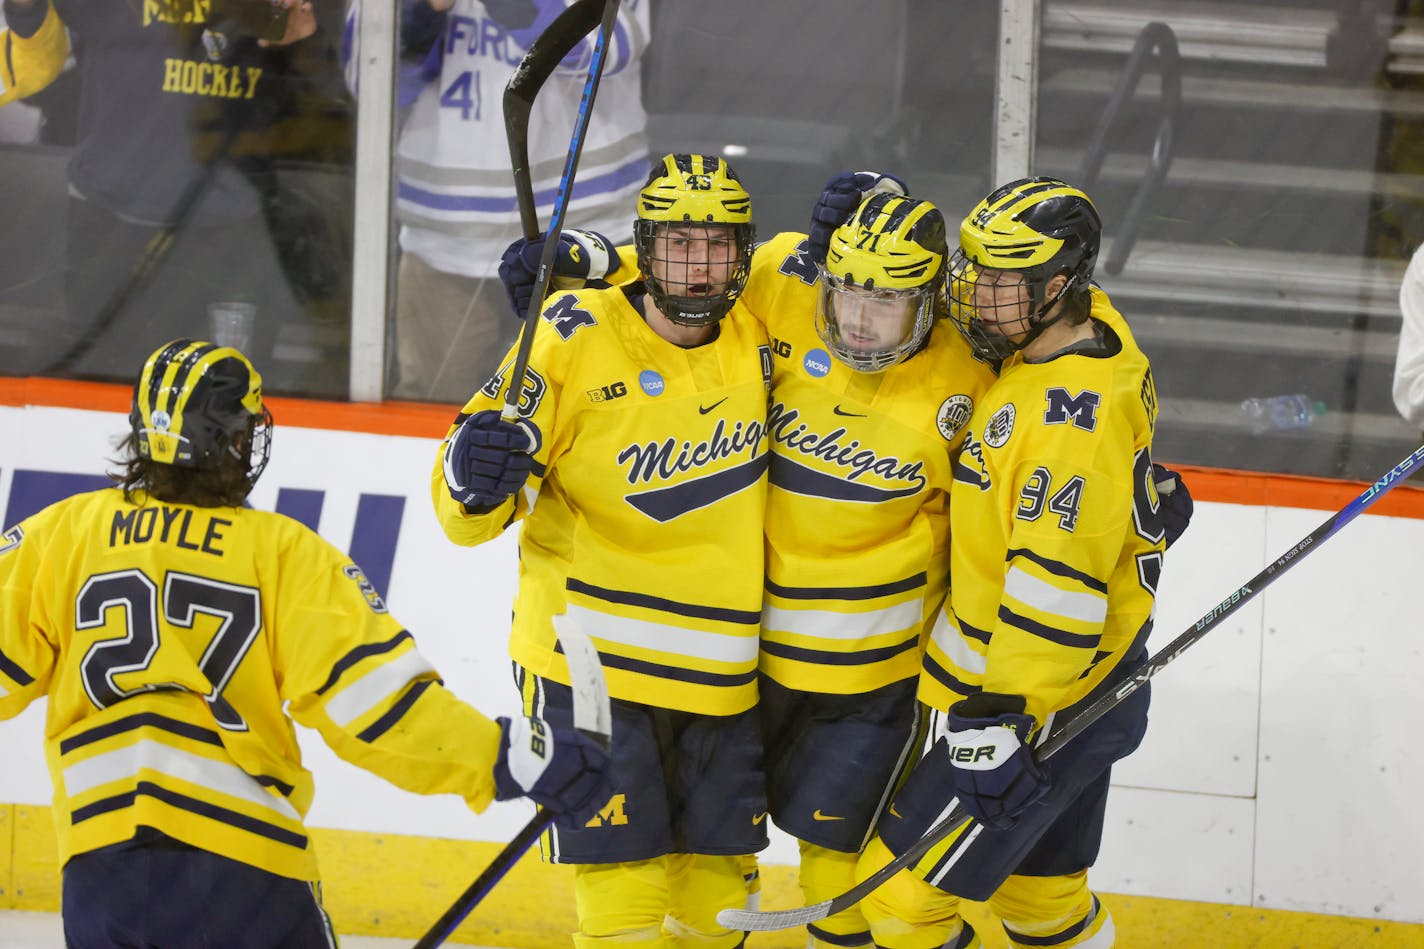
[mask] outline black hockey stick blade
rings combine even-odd
[[[539,91],[557,66],[580,41],[599,24],[602,7],[602,0],[578,0],[558,15],[530,46],[507,85],[503,97],[503,113],[523,234],[527,240],[537,237],[539,230],[528,157],[528,128],[533,105]]]
[[[529,310],[524,316],[515,360],[508,377],[508,385],[501,413],[502,420],[513,423],[519,416],[518,405],[520,400],[536,323],[551,281],[553,264],[568,204],[571,199],[575,174],[608,50],[612,42],[620,0],[602,0],[600,27],[593,51],[564,168],[555,198],[549,226],[535,279]],[[513,154],[515,146],[511,135],[511,150],[519,202],[528,201],[530,214],[526,217],[521,203],[521,216],[527,238],[537,237],[538,229],[526,154],[523,160],[523,175],[520,171],[520,159]],[[518,72],[508,85],[516,87]],[[511,99],[506,89],[506,104]],[[529,229],[532,220],[534,229],[532,234]]]
[[[441,945],[479,903],[507,873],[533,843],[552,823],[557,815],[542,806],[534,816],[499,853],[480,875],[414,945],[414,949],[432,949]]]
[[[1424,462],[1423,445],[1366,488],[1361,494],[1239,588],[1220,602],[1164,648],[1132,670],[1116,689],[1110,690],[1059,728],[1036,752],[1037,761],[1046,760],[1103,715],[1131,695],[1215,627],[1390,490],[1404,481]],[[719,924],[731,930],[754,931],[773,931],[812,924],[850,908],[901,870],[912,865],[968,819],[962,809],[957,806],[904,853],[842,895],[816,904],[791,910],[756,912],[734,909],[721,910],[716,916]]]
[[[555,628],[568,665],[573,696],[573,719],[575,727],[607,750],[611,740],[611,704],[601,660],[590,637],[566,615],[554,616]],[[541,806],[534,816],[499,853],[479,876],[452,904],[415,945],[415,949],[432,949],[442,944],[517,862],[523,854],[556,819],[556,813]]]

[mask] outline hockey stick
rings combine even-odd
[[[524,238],[534,240],[539,231],[528,158],[527,131],[534,95],[577,39],[569,39],[595,8],[602,4],[602,17],[564,168],[555,199],[528,312],[524,315],[516,358],[510,374],[501,417],[508,423],[516,420],[536,324],[549,284],[577,165],[614,28],[620,0],[578,0],[555,20],[532,46],[506,88],[504,96],[505,123]],[[543,42],[557,27],[559,31],[545,48]],[[586,35],[589,27],[585,26],[577,36]],[[567,49],[553,55],[566,42]]]
[[[557,635],[567,660],[573,694],[573,718],[575,727],[608,750],[611,734],[611,706],[601,662],[591,639],[565,615],[554,618]],[[555,820],[557,815],[546,807],[540,807],[534,816],[499,853],[479,876],[455,901],[415,945],[415,949],[433,949],[445,941],[476,906],[510,870],[523,854]]]
[[[1251,579],[1219,603],[1164,648],[1138,666],[1114,691],[1107,692],[1063,725],[1041,747],[1036,756],[1041,763],[1142,686],[1225,619],[1407,477],[1424,462],[1423,445],[1369,486],[1366,490]],[[760,912],[732,909],[721,910],[716,917],[719,924],[729,929],[747,931],[772,931],[812,924],[850,908],[907,866],[911,866],[968,818],[958,805],[904,853],[842,895],[799,909]]]
[[[90,319],[86,330],[69,347],[41,370],[46,375],[56,375],[68,372],[93,349],[120,313],[152,279],[172,249],[200,200],[207,192],[219,164],[225,160],[243,129],[238,124],[227,128],[210,157],[203,165],[199,174],[188,183],[176,199],[167,224],[163,224],[149,239],[138,262],[130,268],[99,309]]]

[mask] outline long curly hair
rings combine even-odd
[[[126,499],[132,503],[139,503],[139,492],[155,500],[190,504],[202,507],[242,506],[251,487],[245,466],[234,458],[231,463],[208,469],[194,469],[156,462],[139,454],[136,435],[132,431],[116,446],[120,456],[111,460],[119,469],[108,472],[109,477],[123,490]]]

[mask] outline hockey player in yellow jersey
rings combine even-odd
[[[1001,364],[999,380],[979,399],[955,465],[950,514],[953,536],[950,595],[926,651],[919,695],[935,712],[938,738],[903,785],[860,862],[862,879],[908,848],[957,801],[972,818],[926,855],[861,902],[877,945],[889,949],[980,946],[979,938],[958,914],[959,899],[987,900],[1014,947],[1107,947],[1113,944],[1112,918],[1087,886],[1086,871],[1097,855],[1111,763],[1133,752],[1146,729],[1147,688],[1139,690],[1040,765],[1030,747],[1119,680],[1144,656],[1165,541],[1150,456],[1157,403],[1149,363],[1103,292],[1090,284],[1102,232],[1098,214],[1086,194],[1054,178],[1028,178],[1003,186],[984,199],[963,222],[945,294],[950,316],[978,354]]]
[[[760,654],[761,712],[771,818],[801,841],[801,888],[808,903],[838,895],[854,884],[855,862],[896,777],[918,752],[916,685],[921,647],[944,597],[948,565],[948,497],[952,459],[978,395],[994,379],[991,367],[976,359],[953,326],[933,318],[948,255],[943,216],[933,204],[905,196],[897,181],[876,175],[885,184],[856,207],[816,256],[806,234],[785,231],[756,248],[742,301],[767,327],[772,345],[772,402],[767,424],[772,453],[765,533],[767,557]],[[613,280],[636,279],[636,269],[598,252],[599,236],[575,231],[569,243],[583,260],[601,259],[592,270],[560,259],[560,273]],[[854,909],[823,921],[809,930],[812,948],[869,946],[866,921]],[[527,292],[532,269],[504,272],[512,300]],[[529,244],[522,257],[535,258],[538,244]]]
[[[316,854],[303,820],[313,796],[312,776],[303,766],[291,719],[316,729],[340,756],[414,792],[459,794],[477,811],[493,800],[527,795],[557,810],[589,815],[607,800],[606,757],[593,740],[537,719],[490,720],[448,692],[356,564],[310,530],[283,516],[241,506],[268,460],[272,420],[261,396],[261,377],[240,351],[179,339],[154,352],[137,381],[117,486],[59,501],[8,530],[0,541],[0,718],[14,717],[35,699],[48,696],[44,741],[54,784],[66,944],[81,949],[122,945],[215,945],[269,949],[335,945],[319,896]]]
[[[740,855],[766,846],[766,808],[756,712],[758,636],[763,574],[762,534],[768,460],[766,421],[770,358],[764,330],[738,300],[747,277],[754,234],[750,198],[730,167],[715,156],[669,155],[657,162],[638,200],[634,239],[645,280],[627,286],[557,295],[547,302],[535,333],[516,424],[498,416],[515,353],[457,416],[434,467],[431,486],[439,519],[453,542],[473,546],[520,524],[519,590],[515,599],[511,648],[528,709],[559,723],[569,716],[568,673],[554,635],[560,623],[575,623],[593,638],[603,660],[613,701],[612,768],[616,791],[607,808],[585,826],[561,821],[544,841],[546,859],[575,865],[579,948],[738,947],[744,937],[715,924],[717,910],[744,905]]]
[[[854,886],[856,861],[897,778],[918,754],[921,736],[915,691],[922,647],[945,595],[950,545],[948,511],[952,461],[977,401],[994,377],[949,323],[933,319],[948,257],[943,214],[932,204],[894,191],[871,193],[829,239],[823,261],[815,261],[806,234],[784,233],[758,248],[744,300],[766,322],[773,346],[773,398],[768,423],[773,455],[765,533],[768,557],[761,634],[762,711],[770,812],[776,824],[800,840],[800,887],[808,904],[831,898]],[[812,948],[870,946],[866,920],[855,908],[808,927]]]

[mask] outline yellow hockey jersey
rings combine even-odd
[[[879,373],[860,373],[831,357],[814,328],[817,274],[802,233],[780,233],[758,248],[742,300],[767,326],[773,350],[773,398],[768,420],[772,457],[766,526],[767,572],[762,621],[761,670],[790,689],[860,694],[919,674],[922,647],[945,596],[948,575],[951,466],[979,397],[995,378],[991,367],[977,360],[952,325],[941,320],[933,328],[924,351]]]
[[[166,502],[131,503],[114,487],[60,501],[8,530],[0,540],[0,718],[14,717],[35,699],[48,695],[45,733],[61,859],[131,838],[143,825],[200,848],[297,880],[317,880],[316,858],[303,821],[314,792],[289,717],[317,730],[338,755],[410,791],[458,793],[479,810],[494,797],[493,769],[500,743],[499,726],[448,692],[356,564],[313,532],[283,515],[247,509],[198,507]]]
[[[662,339],[650,328],[629,299],[637,286],[562,294],[550,299],[538,323],[520,402],[520,415],[533,421],[541,435],[527,487],[489,514],[471,515],[448,494],[443,475],[443,443],[432,473],[432,495],[438,517],[453,542],[475,546],[521,520],[519,581],[511,639],[512,658],[539,676],[569,683],[568,669],[556,641],[553,618],[563,613],[592,637],[601,655],[611,696],[660,707],[717,715],[736,714],[754,705],[763,564],[762,537],[768,457],[765,430],[770,357],[763,328],[738,303],[721,322],[716,340],[688,350]],[[515,356],[513,349],[493,378],[470,399],[450,430],[476,411],[499,409]]]
[[[1083,699],[1119,663],[1151,616],[1164,546],[1150,456],[1157,403],[1149,362],[1104,293],[1093,288],[1091,316],[1105,326],[1110,355],[1062,354],[1045,362],[1030,363],[1017,354],[1004,362],[999,381],[980,399],[955,466],[950,518],[955,539],[951,556],[951,593],[927,647],[919,695],[940,710],[976,690],[1025,695],[1028,711],[1043,725],[1052,713]]]

